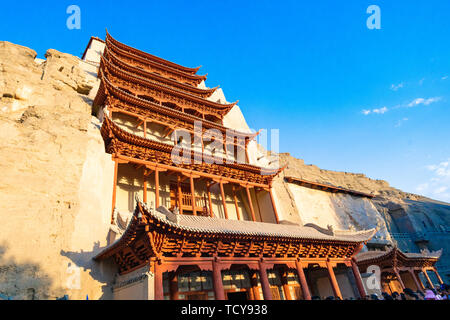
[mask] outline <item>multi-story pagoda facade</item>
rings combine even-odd
[[[116,237],[111,237],[110,245],[97,255],[96,260],[102,261],[111,257],[118,268],[113,291],[116,299],[310,299],[314,295],[325,296],[324,292],[339,298],[366,295],[354,257],[374,234],[375,230],[353,232],[290,224],[283,220],[283,213],[278,212],[276,195],[273,191],[273,182],[282,169],[276,166],[261,167],[249,145],[254,144],[257,133],[229,126],[229,118],[237,103],[227,103],[217,88],[207,88],[205,84],[206,76],[197,74],[200,68],[188,68],[122,44],[107,34],[105,42],[94,37],[82,58],[98,64],[98,76],[100,84],[94,103],[94,111],[102,122],[101,132],[105,143],[105,151],[111,154],[115,167],[114,174],[111,221],[116,230]],[[97,62],[92,51],[103,52]]]

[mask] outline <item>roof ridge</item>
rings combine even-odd
[[[148,208],[147,204],[141,201],[137,193],[135,197],[137,203],[137,207],[141,206],[146,212],[143,214],[150,214],[161,222],[166,223],[173,227],[177,227],[187,231],[196,232],[238,234],[267,237],[282,238],[305,239],[305,240],[355,242],[361,242],[368,241],[368,238],[374,229],[365,231],[365,233],[360,233],[356,235],[348,235],[345,237],[332,236],[322,233],[316,229],[305,226],[300,226],[276,224],[272,223],[224,219],[199,216],[188,216],[170,213],[177,217],[177,222],[172,221],[173,217],[169,217],[165,214],[159,211],[161,209],[152,210]],[[214,223],[216,226],[205,226],[205,223],[195,223],[200,221],[204,222],[208,221]],[[351,239],[352,236],[359,236],[365,234],[364,239]],[[191,220],[195,226],[189,226],[186,222]],[[257,230],[257,226],[264,226],[261,230]],[[222,227],[223,222],[225,222],[225,228]],[[245,227],[253,227],[246,230]],[[269,232],[270,228],[275,229]],[[170,211],[166,209],[165,212]]]
[[[177,63],[171,61],[149,53],[144,51],[128,45],[117,40],[113,37],[110,35],[108,31],[106,31],[107,38],[110,38],[112,41],[130,49],[143,54],[143,55],[155,60],[162,61],[160,64],[169,66],[175,66],[171,68],[173,68],[183,70],[190,70],[188,71],[183,71],[188,73],[191,72],[194,74],[201,68],[201,66],[193,68],[191,67],[187,67]]]
[[[213,88],[201,88],[175,80],[171,78],[167,78],[159,74],[141,69],[135,66],[131,65],[124,61],[106,47],[107,54],[112,56],[113,59],[120,61],[121,64],[125,64],[128,67],[142,73],[161,79],[166,82],[175,83],[181,87],[184,87],[202,92],[198,94],[204,93],[208,94],[209,93],[213,94],[215,90],[216,90],[221,86],[217,86]],[[112,65],[117,68],[129,74],[133,74],[125,70],[122,67],[115,65],[107,59],[103,53],[102,56],[108,64]],[[141,76],[133,75],[135,77],[144,79],[149,82],[145,77]]]

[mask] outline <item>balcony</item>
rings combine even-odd
[[[211,216],[210,208],[208,206],[208,202],[207,197],[205,194],[202,196],[195,196],[194,198],[195,204],[192,203],[193,199],[192,194],[186,185],[181,185],[181,194],[176,184],[172,184],[170,190],[170,201],[171,205],[170,210],[174,210],[176,206],[181,214],[190,215],[196,215],[207,216]]]

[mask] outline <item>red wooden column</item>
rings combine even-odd
[[[155,168],[155,209],[158,208],[160,203],[158,202],[160,201],[159,196],[159,172],[158,168]]]
[[[288,284],[288,270],[280,270],[281,276],[282,285],[286,300],[294,300],[291,294],[290,288]]]
[[[220,264],[214,259],[212,262],[213,272],[213,281],[215,297],[216,300],[225,300],[225,294],[223,286]]]
[[[178,276],[176,272],[173,272],[170,276],[170,296],[170,300],[178,300]]]
[[[415,270],[410,269],[408,270],[411,276],[412,277],[417,288],[417,290],[421,291],[423,290],[423,286],[420,282],[419,284],[420,279],[418,279],[414,271]]]
[[[359,292],[361,298],[363,298],[366,296],[366,292],[364,287],[359,269],[354,260],[352,258],[351,265],[352,269],[356,282],[357,288]]]
[[[300,282],[303,295],[304,299],[307,300],[311,300],[311,296],[307,282],[302,264],[297,259],[296,262],[296,266]]]
[[[434,286],[430,278],[429,279],[429,275],[427,273],[426,269],[422,269],[422,273],[423,272],[426,279],[430,287],[430,288],[434,288]]]
[[[249,187],[247,185],[246,188],[245,186],[246,190],[246,191],[249,203],[250,211],[251,211],[252,221],[256,221],[255,216],[254,208],[252,202],[250,191]]]
[[[259,265],[260,277],[261,284],[263,292],[264,300],[273,300],[272,294],[269,281],[268,282],[267,268],[266,264],[265,264],[261,261],[259,261]]]
[[[147,178],[146,173],[147,173],[145,169],[144,168],[143,181],[143,199],[144,203],[147,203]]]
[[[162,270],[161,261],[155,260],[154,263],[154,299],[157,300],[164,300],[163,283],[163,277]]]
[[[207,183],[207,189],[208,201],[210,213],[210,217],[213,217],[214,215],[213,213],[212,202],[210,189],[211,185],[208,181]]]
[[[255,298],[253,288],[249,288],[249,290],[247,290],[248,296],[248,300],[252,301],[257,299]]]
[[[423,291],[425,288],[424,283],[423,285],[422,281],[419,276],[420,271],[417,271],[413,270],[413,274],[415,275],[415,279],[416,279],[419,285],[421,290]]]
[[[342,301],[342,295],[336,278],[335,275],[332,265],[329,260],[326,263],[329,275],[329,277],[335,297],[339,297]]]
[[[272,193],[272,189],[271,187],[269,192],[272,204],[275,217],[276,223],[279,224],[279,218],[276,206],[274,199],[273,192]]]
[[[258,284],[257,271],[252,270],[250,275],[251,279],[251,286],[253,286],[249,289],[253,292],[253,296],[254,300],[264,300],[262,299],[261,298]]]
[[[195,195],[194,180],[193,176],[188,177],[190,178],[191,195],[192,207],[193,215],[195,216],[197,215],[196,210],[196,199]]]
[[[111,222],[113,225],[114,221],[114,211],[116,203],[116,196],[117,182],[118,168],[118,164],[119,162],[117,158],[114,159],[115,164],[114,169],[113,187],[112,204],[112,209]]]
[[[241,220],[241,218],[238,205],[235,189],[235,187],[233,184],[232,189],[233,195],[236,211],[236,213],[238,220]]]
[[[439,283],[442,285],[444,283],[438,272],[436,268],[434,266],[433,271],[435,274],[437,278]]]
[[[177,183],[177,191],[178,195],[179,211],[180,214],[183,214],[182,201],[182,195],[181,182],[181,178],[178,174]]]
[[[393,269],[398,281],[399,281],[400,285],[401,285],[402,289],[405,289],[405,286],[398,270],[395,266]]]
[[[224,209],[225,218],[228,219],[229,219],[228,217],[228,213],[226,204],[226,200],[224,191],[223,182],[220,182],[219,185],[220,185],[220,189],[221,193],[222,201]]]
[[[146,138],[147,128],[146,123],[147,125],[147,121],[144,119],[143,127],[144,133],[144,138]]]
[[[249,164],[250,162],[248,151],[247,146],[245,146],[245,151],[246,163]]]

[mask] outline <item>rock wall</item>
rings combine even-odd
[[[33,50],[6,42],[0,42],[0,173],[0,218],[2,222],[0,229],[0,293],[16,299],[54,299],[67,294],[72,299],[106,299],[111,298],[111,288],[106,286],[112,282],[115,268],[112,263],[97,264],[91,258],[106,245],[110,226],[113,168],[111,156],[105,153],[103,141],[99,133],[100,124],[96,118],[91,116],[91,104],[98,85],[94,67],[73,56],[48,49],[45,61],[37,60]],[[444,246],[444,254],[439,264],[442,277],[449,277],[449,244],[450,206],[416,195],[406,193],[391,187],[384,181],[370,179],[361,174],[327,171],[305,163],[286,154],[280,154],[280,165],[289,164],[286,169],[274,182],[274,195],[280,218],[284,222],[301,224],[314,223],[325,228],[330,224],[339,229],[352,229],[359,230],[377,227],[378,232],[373,242],[397,244],[411,252],[426,248],[434,251]],[[374,200],[309,189],[284,182],[285,175],[374,194]],[[229,122],[244,128],[248,127],[240,110],[236,108]],[[252,142],[252,150],[258,150],[256,142]],[[252,161],[262,165],[256,158],[254,151]]]
[[[45,61],[35,60],[36,54],[33,50],[6,42],[0,42],[0,173],[0,218],[2,222],[0,237],[0,293],[16,299],[54,299],[67,294],[72,299],[99,298],[108,296],[109,292],[103,292],[103,287],[107,280],[107,266],[97,266],[92,263],[92,256],[105,245],[110,222],[113,167],[110,156],[105,154],[103,141],[99,133],[99,123],[91,114],[91,101],[88,96],[97,79],[84,72],[79,58],[53,50],[47,50]]]
[[[279,155],[281,166],[288,165],[283,173],[275,180],[274,184],[282,214],[282,220],[303,224],[314,223],[322,227],[332,224],[335,228],[346,229],[352,228],[359,230],[377,227],[378,231],[371,243],[380,245],[384,244],[395,245],[405,252],[419,252],[423,249],[434,251],[444,248],[440,261],[437,263],[438,269],[445,281],[450,281],[450,204],[437,201],[418,195],[404,192],[390,186],[388,182],[381,180],[373,180],[362,174],[324,170],[312,165],[306,165],[303,160],[295,158],[285,153]],[[283,179],[287,176],[291,176],[306,180],[323,184],[328,184],[374,195],[373,199],[364,198],[340,194],[334,194],[323,191],[310,189],[289,183]]]

